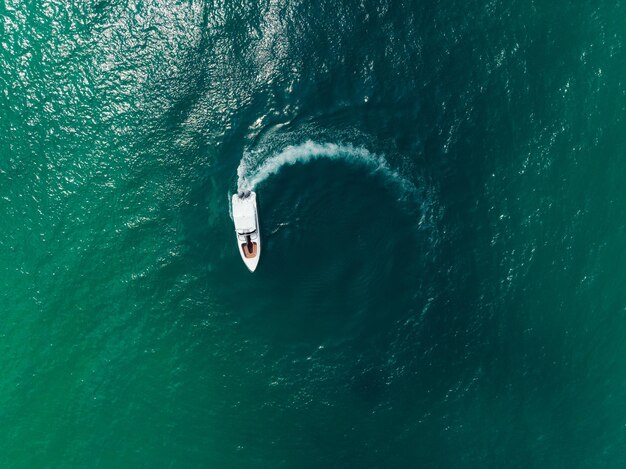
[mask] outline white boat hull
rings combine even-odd
[[[252,272],[256,270],[259,261],[261,250],[261,243],[256,196],[256,192],[248,192],[244,195],[240,194],[234,194],[232,198],[232,208],[233,218],[235,225],[236,237],[238,250],[243,261],[247,268]]]

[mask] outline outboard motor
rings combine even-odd
[[[249,190],[245,190],[244,195],[245,198],[247,198],[251,195],[251,191]]]
[[[242,190],[238,192],[238,196],[240,199],[244,198],[245,193],[244,192],[243,190]]]

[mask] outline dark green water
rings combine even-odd
[[[626,4],[619,1],[323,1],[5,0],[0,5],[0,465],[4,467],[212,467],[217,468],[626,467]],[[249,275],[237,253],[228,200],[238,184],[256,187],[264,248],[258,271]]]

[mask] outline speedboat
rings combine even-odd
[[[258,264],[261,250],[260,236],[256,198],[256,193],[246,190],[233,195],[232,200],[232,213],[235,227],[238,249],[244,263],[251,272],[254,272]]]

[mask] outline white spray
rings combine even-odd
[[[238,191],[247,190],[252,190],[260,183],[269,177],[278,173],[282,167],[302,163],[321,158],[336,159],[344,159],[367,166],[374,172],[380,172],[401,184],[404,189],[416,190],[411,184],[390,168],[385,160],[380,156],[370,153],[367,149],[350,145],[339,145],[331,143],[317,143],[308,141],[296,146],[287,146],[281,152],[258,164],[259,159],[264,155],[257,152],[246,152],[241,161],[238,168]]]

